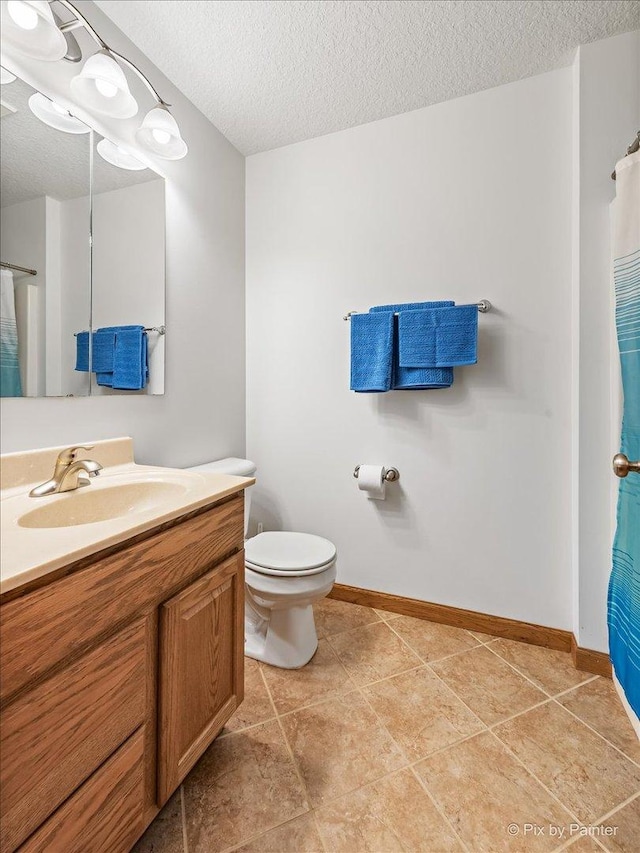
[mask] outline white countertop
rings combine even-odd
[[[50,477],[53,470],[51,459],[55,460],[60,448],[25,453],[23,466],[17,453],[1,457],[5,473],[0,499],[0,595],[10,591],[87,556],[238,492],[254,483],[254,479],[221,474],[193,472],[177,469],[139,465],[132,460],[132,443],[130,439],[120,439],[113,442],[96,442],[93,451],[83,452],[82,456],[100,462],[104,467],[99,476],[91,479],[91,485],[72,491],[46,497],[30,498],[29,490]],[[19,521],[28,513],[56,502],[67,502],[62,511],[73,510],[72,500],[83,494],[103,492],[105,500],[118,493],[114,487],[138,483],[169,484],[166,490],[160,489],[149,505],[131,499],[131,506],[119,506],[118,515],[106,520],[55,527],[24,527]],[[35,472],[39,473],[37,479],[32,479]],[[49,473],[40,476],[45,468]],[[106,459],[115,464],[105,464]]]

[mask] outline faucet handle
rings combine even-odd
[[[74,447],[67,448],[60,452],[57,458],[57,464],[69,464],[76,460],[78,452],[83,450],[88,451],[94,449],[94,446],[72,446]]]

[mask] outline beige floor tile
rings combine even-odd
[[[411,617],[403,616],[393,622],[393,628],[416,652],[424,661],[431,662],[464,651],[477,646],[479,641],[468,631],[450,626]]]
[[[371,608],[328,598],[324,598],[315,604],[313,610],[318,637],[326,637],[372,623],[380,621],[380,616]]]
[[[603,848],[593,839],[589,837],[583,837],[576,840],[563,849],[567,851],[567,853],[603,853]]]
[[[320,853],[324,850],[313,816],[309,814],[305,814],[271,830],[250,842],[235,849],[235,853]]]
[[[262,671],[274,702],[278,713],[286,713],[300,707],[320,701],[333,695],[339,695],[355,688],[355,684],[347,673],[327,640],[320,639],[316,654],[308,664],[301,669],[289,670],[264,665]]]
[[[184,853],[180,790],[178,789],[169,800],[150,826],[133,848],[131,853]]]
[[[605,825],[615,830],[615,834],[601,838],[601,843],[612,853],[637,853],[640,848],[640,798],[635,799],[605,821]]]
[[[640,763],[640,743],[610,679],[600,677],[560,697],[558,701],[624,752],[637,763]]]
[[[350,675],[357,684],[362,685],[387,677],[420,665],[422,662],[392,630],[386,622],[381,622],[330,637],[329,642]],[[394,625],[399,621],[394,619]]]
[[[524,824],[536,824],[543,827],[566,825],[572,818],[488,731],[442,751],[417,764],[415,769],[456,831],[473,853],[497,853],[501,851],[516,851],[520,853],[536,853],[555,849],[560,843],[547,832],[542,835],[525,834]],[[510,824],[517,828],[513,835],[509,830]]]
[[[189,853],[212,853],[240,843],[258,833],[266,831],[308,810],[308,803],[277,720],[216,740],[184,782],[184,791],[187,835]]]
[[[275,717],[275,713],[260,671],[260,665],[256,661],[245,657],[245,695],[242,703],[224,727],[223,734],[239,730]]]
[[[583,822],[593,821],[617,806],[640,789],[640,769],[636,766],[556,703],[551,702],[496,727],[495,733],[546,786]]]
[[[396,853],[403,850],[412,853],[440,853],[444,851],[458,851],[462,849],[453,832],[440,815],[410,770],[403,770],[368,786],[353,792],[319,809],[316,813],[318,824],[328,850],[338,853]]]
[[[401,615],[390,611],[378,609],[374,608],[375,612],[377,613],[379,617],[386,621],[388,621],[399,617]]]
[[[496,636],[475,631],[469,631],[470,634],[482,643],[486,643],[494,641],[496,638]]]
[[[591,673],[583,672],[575,668],[569,653],[505,639],[499,639],[491,644],[492,650],[510,663],[531,680],[541,689],[549,694],[554,695],[569,689],[586,681],[593,677]]]
[[[525,710],[546,699],[546,695],[535,687],[521,675],[513,670],[505,661],[495,655],[486,646],[480,646],[465,653],[431,664],[433,670],[439,675],[485,724],[490,725]]]
[[[295,712],[281,718],[284,729],[313,804],[319,805],[361,786],[405,765],[406,760],[362,695],[358,691]]]
[[[436,750],[476,733],[485,727],[480,721],[427,666],[377,683],[363,689],[364,694],[394,739],[402,748],[411,762],[425,757]]]

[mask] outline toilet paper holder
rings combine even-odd
[[[384,480],[388,482],[393,482],[399,480],[400,475],[398,469],[392,467],[390,468],[385,468],[383,476]],[[357,465],[354,470],[353,477],[357,479],[359,473],[360,465]]]

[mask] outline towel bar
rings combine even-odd
[[[158,327],[146,327],[142,330],[147,333],[150,332],[156,332],[160,335],[166,335],[166,325],[162,325]],[[74,333],[74,335],[76,338],[79,333]]]
[[[485,313],[489,312],[492,308],[492,304],[489,300],[483,299],[477,303],[478,312]],[[355,311],[349,311],[342,319],[346,321],[350,319],[353,314],[360,313]],[[394,312],[395,316],[397,316],[399,312]]]

